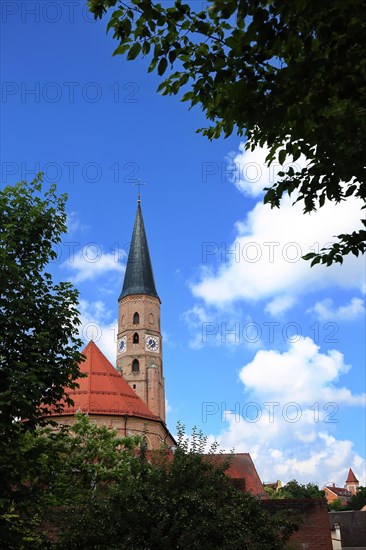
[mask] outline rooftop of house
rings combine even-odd
[[[244,490],[247,491],[256,496],[267,498],[264,488],[253,462],[249,453],[237,453],[229,454],[221,453],[223,454],[207,455],[215,464],[221,464],[226,461],[230,464],[226,473],[233,480],[235,485]],[[243,484],[239,487],[240,480],[243,480]]]
[[[249,453],[231,453],[229,454],[222,453],[218,454],[206,454],[202,456],[215,465],[219,466],[226,462],[230,465],[225,472],[238,490],[248,492],[255,496],[265,500],[268,498],[266,494],[262,483]],[[165,451],[169,460],[173,460],[174,453],[172,449],[169,449]],[[148,451],[147,454],[148,459],[152,458],[157,451]]]
[[[334,530],[337,523],[340,527],[342,547],[360,548],[359,547],[364,548],[366,539],[366,513],[362,511],[331,511],[329,514],[330,529]]]
[[[328,489],[330,491],[339,497],[351,497],[352,495],[352,493],[346,489],[345,488],[337,487],[334,484],[330,486],[329,485],[324,487],[324,490]]]

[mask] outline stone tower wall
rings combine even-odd
[[[123,377],[140,398],[146,403],[150,410],[165,422],[165,395],[162,356],[162,339],[160,329],[160,300],[156,297],[145,295],[129,295],[119,300],[119,310],[117,344],[117,367]],[[147,336],[153,337],[158,349],[148,349]],[[139,365],[138,370],[134,370],[133,365],[136,359]],[[140,321],[134,324],[134,317],[137,312]],[[138,338],[138,343],[133,342],[136,334]],[[122,341],[125,349],[120,350]]]

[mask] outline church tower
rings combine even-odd
[[[122,291],[118,299],[119,305],[117,345],[117,368],[129,385],[154,414],[165,423],[165,394],[162,355],[162,339],[160,329],[160,300],[156,290],[152,266],[142,214],[141,205],[139,196],[136,215],[128,258]]]

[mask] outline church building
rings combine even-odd
[[[171,448],[175,446],[175,442],[166,425],[165,405],[165,388],[163,372],[162,341],[160,322],[160,301],[156,288],[139,197],[131,244],[122,289],[118,302],[117,370],[104,355],[92,339],[82,352],[87,359],[79,365],[81,372],[88,376],[78,380],[79,388],[67,392],[74,402],[73,407],[65,406],[62,415],[52,415],[60,424],[71,425],[74,421],[74,415],[78,411],[88,414],[95,423],[117,430],[120,436],[145,434],[149,449]]]
[[[149,450],[174,449],[176,443],[166,424],[165,403],[165,388],[163,370],[162,338],[160,320],[160,299],[157,292],[142,213],[140,198],[139,198],[122,290],[118,299],[118,324],[116,369],[104,355],[92,339],[82,352],[87,358],[79,366],[81,372],[87,374],[87,377],[78,379],[79,388],[66,391],[74,403],[72,407],[65,405],[62,415],[53,414],[53,419],[63,425],[72,425],[75,421],[75,413],[79,411],[87,414],[96,423],[116,430],[120,436],[133,435],[145,435]],[[237,453],[230,456],[230,465],[227,472],[233,483],[239,490],[248,491],[262,499],[266,497],[263,486],[249,453]],[[219,464],[228,459],[230,455],[218,454],[210,458]]]

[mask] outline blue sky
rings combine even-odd
[[[68,192],[69,231],[51,268],[56,278],[72,280],[80,291],[83,336],[86,342],[93,332],[98,344],[114,364],[117,305],[136,208],[136,180],[141,177],[144,216],[157,287],[162,303],[165,372],[169,427],[174,433],[177,420],[186,424],[188,432],[194,424],[227,449],[251,453],[263,481],[298,479],[302,482],[343,483],[349,466],[365,485],[365,357],[364,260],[349,257],[342,266],[310,268],[299,256],[329,241],[335,234],[352,229],[360,211],[356,200],[340,206],[329,205],[313,216],[305,216],[286,199],[280,211],[272,211],[261,203],[261,189],[276,178],[276,166],[269,171],[264,166],[265,151],[245,152],[241,140],[236,136],[211,142],[194,131],[206,124],[199,107],[188,112],[186,103],[157,94],[158,76],[146,73],[147,60],[128,61],[111,55],[116,45],[105,32],[106,21],[94,23],[81,1],[34,1],[1,2],[2,36],[1,40],[2,88],[1,164],[3,185],[30,178],[43,169],[46,182],[56,181],[59,190]]]

